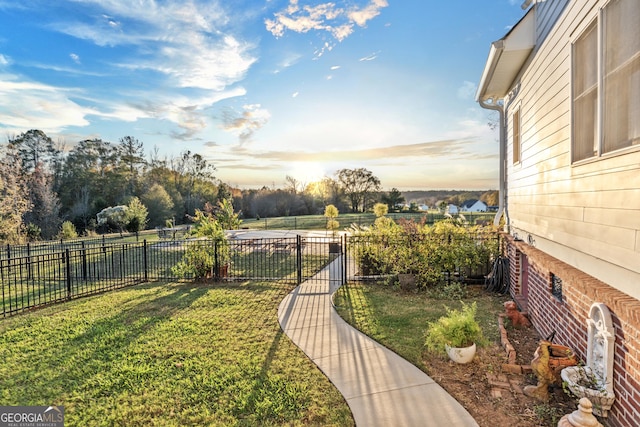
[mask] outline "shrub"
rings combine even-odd
[[[176,276],[184,278],[189,277],[196,279],[211,277],[214,267],[230,264],[230,246],[219,220],[210,215],[199,210],[196,210],[194,232],[196,236],[207,238],[207,241],[200,241],[190,244],[183,257],[171,270]]]
[[[26,235],[28,240],[31,241],[39,240],[41,236],[41,228],[35,224],[31,223],[29,223],[24,226],[24,231]]]
[[[172,269],[173,274],[179,277],[186,278],[192,278],[197,280],[207,278],[212,276],[213,271],[215,264],[215,249],[213,243],[209,244],[201,244],[199,241],[198,244],[190,244],[183,257]]]
[[[498,242],[490,228],[472,227],[465,226],[458,220],[443,220],[431,226],[408,221],[397,224],[388,217],[379,217],[371,228],[353,227],[353,233],[359,241],[355,246],[354,253],[363,274],[398,274],[407,273],[416,275],[418,288],[425,288],[445,283],[454,273],[458,273],[463,277],[482,265],[489,265],[498,253]]]
[[[447,314],[441,317],[436,321],[428,324],[425,343],[426,348],[430,351],[444,351],[446,346],[459,348],[472,345],[473,343],[480,344],[483,338],[482,330],[479,324],[475,318],[477,310],[477,304],[474,302],[470,305],[463,303],[461,310],[446,308]]]
[[[324,213],[324,215],[327,219],[326,227],[335,235],[335,231],[339,226],[339,222],[335,219],[338,217],[339,213],[338,209],[333,205],[331,204],[326,206]]]
[[[130,201],[125,212],[125,216],[124,220],[126,229],[130,232],[137,232],[145,229],[148,221],[148,210],[137,197],[133,197]]]
[[[62,223],[62,225],[61,230],[59,234],[59,238],[63,240],[67,240],[74,239],[78,237],[78,234],[75,227],[73,223],[69,221],[66,221]]]

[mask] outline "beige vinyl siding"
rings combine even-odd
[[[640,216],[636,215],[634,211],[629,209],[603,208],[584,208],[583,218],[585,223],[601,224],[612,227],[620,228],[621,227],[627,230],[640,230]]]
[[[547,213],[543,215],[539,214],[548,210],[553,211],[553,207],[540,205],[519,214],[519,223],[513,225],[522,228],[524,224],[538,228],[541,235],[557,242],[570,246],[575,239],[590,240],[598,244],[592,248],[596,251],[590,254],[611,262],[611,255],[604,254],[597,248],[602,244],[633,251],[635,250],[635,232],[630,232],[627,228],[615,227],[590,222],[586,227],[584,221],[553,217]],[[636,258],[636,267],[640,267],[640,257]],[[575,212],[577,217],[584,217],[584,213]]]
[[[640,151],[606,157],[577,165],[571,165],[571,116],[572,112],[571,91],[571,44],[595,17],[604,0],[537,2],[537,25],[538,37],[541,42],[516,87],[515,95],[507,103],[508,118],[518,107],[521,112],[521,161],[517,165],[507,162],[509,213],[513,229],[524,238],[530,233],[549,254],[579,268],[615,287],[640,298]],[[637,286],[616,282],[616,276],[610,274],[618,268],[622,278],[635,274]],[[510,143],[507,152],[508,158],[513,159],[513,148]],[[509,126],[509,141],[513,141],[513,128]]]

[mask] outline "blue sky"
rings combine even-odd
[[[142,141],[148,154],[156,147],[161,156],[173,156],[186,149],[201,154],[217,168],[216,176],[228,184],[245,188],[284,185],[287,174],[306,184],[343,168],[367,168],[380,178],[383,189],[497,189],[498,165],[496,134],[487,127],[487,114],[473,100],[491,42],[500,38],[524,13],[518,0],[319,0],[70,0],[0,0],[0,131],[9,137],[35,127],[71,148],[77,141],[95,137],[114,142],[128,134]]]

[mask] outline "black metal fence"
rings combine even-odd
[[[205,280],[216,281],[228,280],[239,281],[250,280],[298,283],[317,277],[317,273],[337,258],[341,257],[340,272],[342,283],[350,276],[376,276],[416,271],[426,280],[457,280],[469,283],[474,280],[481,280],[490,273],[493,261],[498,254],[498,236],[494,233],[432,238],[399,238],[362,236],[322,237],[302,237],[231,239],[225,241],[201,240],[169,240],[112,244],[99,241],[61,248],[50,246],[50,252],[0,258],[0,283],[2,290],[2,313],[5,317],[34,308],[101,292],[151,281]],[[179,269],[185,265],[205,268],[189,270]]]
[[[343,245],[340,239],[326,238],[303,238],[298,236],[290,238],[281,238],[238,240],[219,242],[211,240],[190,240],[91,245],[75,248],[68,247],[46,253],[0,259],[0,282],[2,289],[2,312],[4,317],[33,308],[110,290],[151,281],[168,280],[172,281],[201,279],[214,281],[227,280],[274,280],[298,283],[309,279],[340,254],[331,250],[330,246],[337,244],[341,251]],[[195,274],[181,272],[175,269],[190,252],[209,256],[206,274],[200,277]]]
[[[374,277],[382,275],[411,274],[417,275],[424,286],[445,282],[450,283],[454,281],[463,282],[468,284],[483,283],[485,278],[491,272],[495,259],[500,255],[500,242],[497,232],[472,231],[460,227],[455,233],[435,234],[369,235],[351,236],[348,241],[349,253],[357,267],[356,275],[367,277]]]
[[[135,242],[141,242],[146,239],[149,240],[148,235],[155,236],[159,232],[155,230],[148,230],[140,233],[128,233],[97,236],[93,238],[81,238],[69,240],[56,240],[33,242],[17,245],[4,244],[0,246],[0,260],[6,260],[14,258],[27,257],[43,254],[49,254],[55,252],[63,252],[67,249],[74,250],[86,249],[91,247],[112,245]]]

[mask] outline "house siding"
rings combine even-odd
[[[512,230],[524,238],[532,234],[538,248],[578,268],[635,298],[640,299],[640,151],[604,157],[575,166],[571,161],[571,43],[597,15],[599,9],[606,3],[600,0],[565,1],[558,0],[536,3],[536,22],[538,46],[528,65],[505,103],[509,121],[515,108],[521,108],[521,161],[517,164],[507,161],[507,189]],[[513,157],[513,126],[507,122],[508,141],[507,160]]]
[[[555,342],[571,347],[586,362],[588,312],[594,302],[603,302],[611,310],[615,332],[614,380],[615,403],[605,424],[614,427],[637,426],[640,419],[640,152],[638,148],[620,151],[574,165],[571,155],[572,122],[571,65],[572,43],[595,18],[608,0],[554,0],[536,2],[536,48],[504,101],[507,133],[506,162],[506,194],[510,225],[506,239],[506,253],[510,261],[510,294],[529,314],[534,325],[544,338],[555,332]],[[520,162],[513,164],[513,111],[520,109]],[[552,274],[562,280],[562,296],[560,300],[552,294]],[[523,268],[527,268],[526,291],[523,282]]]

